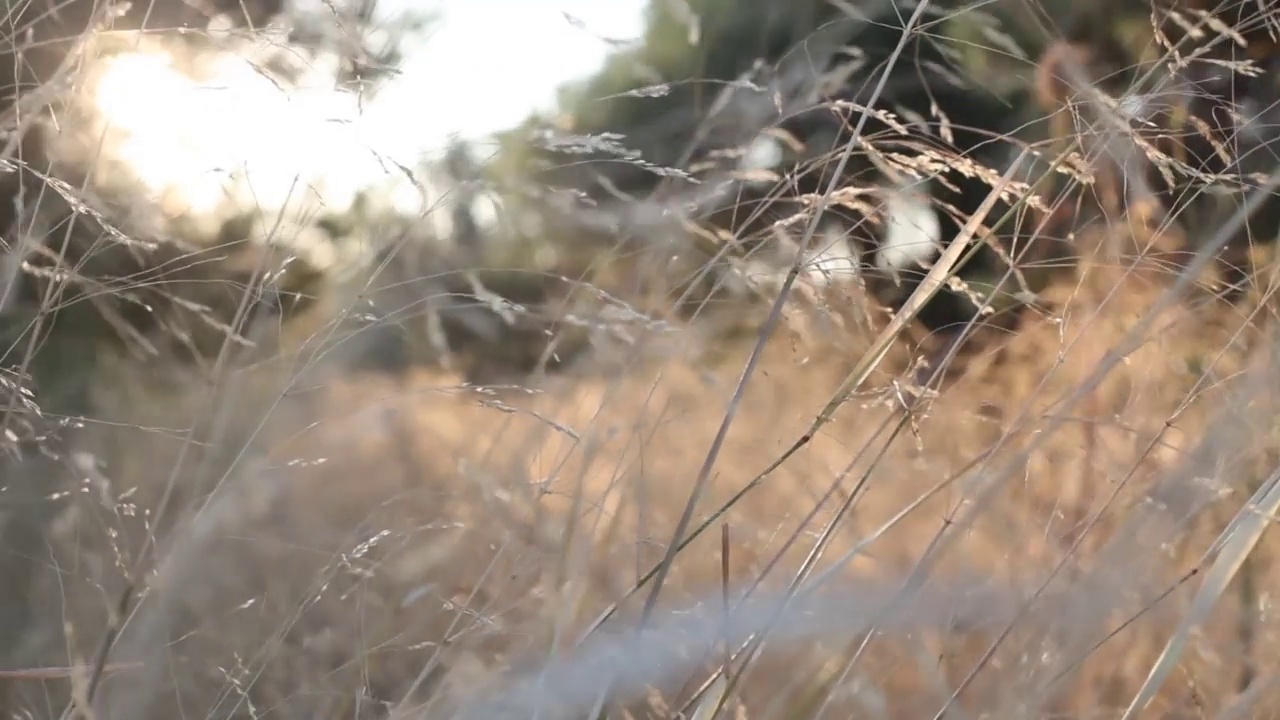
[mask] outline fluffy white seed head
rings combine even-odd
[[[776,170],[784,160],[785,154],[781,141],[775,137],[767,134],[759,134],[748,147],[739,161],[739,170]]]
[[[820,287],[847,282],[855,281],[859,273],[859,261],[854,253],[847,234],[839,224],[829,222],[814,240],[815,246],[806,259],[805,267],[811,282]]]
[[[930,203],[927,197],[917,192],[904,189],[892,189],[885,193],[885,213],[884,234],[876,256],[876,264],[879,269],[894,272],[926,262],[936,257],[941,251],[942,230],[937,211]]]

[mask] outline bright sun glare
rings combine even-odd
[[[358,193],[372,189],[394,212],[417,215],[438,198],[421,196],[422,183],[405,178],[402,167],[415,167],[419,158],[441,149],[453,133],[476,139],[519,122],[532,111],[550,108],[558,85],[591,73],[610,51],[609,39],[636,37],[640,30],[642,0],[462,0],[438,4],[442,19],[420,48],[410,50],[401,75],[376,97],[366,98],[325,86],[322,71],[291,88],[275,83],[249,60],[227,52],[204,65],[199,78],[185,73],[167,52],[153,48],[107,57],[99,68],[91,99],[114,147],[103,150],[129,166],[148,192],[161,200],[168,215],[210,216],[225,213],[229,205],[297,215],[323,209],[339,212],[351,206]]]

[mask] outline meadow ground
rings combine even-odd
[[[723,588],[777,598],[799,574],[833,577],[801,620],[769,624],[750,612],[736,639],[767,638],[732,694],[729,711],[740,717],[933,717],[946,708],[958,717],[1119,717],[1183,618],[1214,557],[1215,540],[1276,464],[1277,342],[1266,303],[1223,304],[1198,291],[1137,326],[1174,280],[1168,269],[1092,260],[1047,292],[1048,308],[970,360],[934,398],[903,411],[909,356],[900,346],[803,448],[737,498],[737,494],[806,432],[873,338],[856,323],[818,327],[797,310],[768,343],[709,471],[702,472],[752,346],[749,340],[715,348],[715,362],[683,352],[636,353],[628,371],[549,379],[539,390],[468,391],[450,374],[420,371],[397,376],[260,367],[209,386],[167,385],[161,372],[122,362],[98,384],[103,417],[74,433],[73,475],[59,480],[51,538],[31,551],[25,641],[7,655],[12,668],[59,666],[91,661],[107,629],[122,627],[96,699],[101,718],[147,718],[532,717],[539,692],[556,699],[541,717],[586,717],[606,688],[626,694],[620,713],[661,718],[679,709],[724,660],[716,636],[690,607],[718,608]],[[1205,622],[1194,627],[1177,666],[1144,717],[1270,717],[1280,678],[1280,635],[1270,592],[1280,581],[1269,536],[1258,546]],[[702,475],[707,476],[689,527],[729,505],[708,530],[674,557],[645,637],[630,635],[653,583],[628,598],[585,648],[572,647],[585,628],[659,562]],[[68,692],[84,692],[90,682],[80,673],[70,680],[7,679],[0,696],[14,715],[59,715]],[[121,623],[116,603],[129,585],[135,588]]]

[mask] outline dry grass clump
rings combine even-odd
[[[932,717],[956,693],[958,708],[991,717],[1118,717],[1184,613],[1211,544],[1276,460],[1273,338],[1262,303],[1233,308],[1200,294],[1165,309],[1133,350],[1111,368],[1110,357],[1171,282],[1167,270],[1134,268],[1096,256],[1044,294],[1049,311],[969,360],[938,395],[905,412],[903,384],[915,368],[904,346],[792,458],[752,485],[758,475],[805,433],[880,328],[791,325],[768,342],[698,498],[691,527],[724,508],[706,532],[676,556],[651,617],[655,636],[630,636],[651,588],[626,594],[664,556],[732,398],[751,342],[725,340],[714,361],[639,341],[622,371],[550,379],[539,389],[466,390],[448,373],[352,374],[312,356],[227,372],[213,380],[164,382],[132,362],[102,362],[94,402],[103,412],[71,436],[71,452],[43,467],[39,486],[56,508],[47,542],[28,547],[23,566],[36,577],[22,604],[30,631],[2,655],[6,668],[48,668],[92,662],[105,634],[116,632],[94,708],[97,717],[527,717],[541,693],[560,704],[542,717],[584,717],[607,688],[636,716],[670,717],[724,660],[713,629],[685,611],[718,607],[725,579],[734,599],[749,591],[768,607],[815,555],[807,576],[835,578],[769,633],[768,611],[748,613],[739,641],[765,631],[764,651],[732,693],[733,712],[749,717]],[[1168,717],[1217,717],[1253,682],[1242,716],[1262,716],[1274,689],[1273,558],[1263,545],[1192,639],[1152,712]],[[94,683],[89,670],[64,679],[4,678],[4,703],[12,713],[51,717]],[[583,649],[574,649],[582,631],[615,601],[620,610]]]

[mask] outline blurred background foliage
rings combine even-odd
[[[474,199],[478,182],[502,198],[501,224],[462,240],[464,255],[446,261],[440,256],[441,237],[429,242],[428,262],[508,269],[489,278],[510,288],[499,293],[546,300],[547,283],[532,276],[543,272],[575,277],[590,269],[600,274],[608,242],[584,243],[573,235],[589,233],[545,210],[547,186],[570,187],[598,197],[601,189],[589,177],[603,170],[617,190],[644,196],[662,181],[681,187],[680,174],[662,171],[685,165],[702,150],[743,141],[761,121],[723,109],[709,134],[697,133],[723,91],[738,82],[762,83],[777,64],[803,66],[807,42],[823,31],[876,57],[885,56],[897,41],[910,8],[887,2],[732,0],[650,0],[640,40],[620,43],[600,70],[562,88],[555,117],[538,116],[500,136],[498,152],[482,159],[459,194]],[[207,5],[176,1],[106,4],[75,0],[53,10],[41,3],[15,3],[9,11],[16,41],[0,60],[0,73],[18,79],[0,109],[13,107],[14,94],[34,98],[36,87],[56,88],[67,81],[58,76],[78,38],[92,29],[116,34],[145,26],[150,34],[179,29],[194,42],[209,27],[221,32],[266,29],[286,51],[267,61],[282,80],[322,65],[336,86],[355,86],[372,97],[401,60],[405,43],[430,42],[431,12],[403,11],[375,22],[375,0],[284,4],[268,0]],[[1025,106],[1034,61],[1053,38],[1083,31],[1123,36],[1138,57],[1150,38],[1132,29],[1149,26],[1149,9],[1141,0],[1029,3],[1005,0],[975,5],[948,0],[932,3],[922,32],[961,77],[980,80],[982,87]],[[47,388],[61,384],[69,360],[90,361],[93,355],[53,351],[52,326],[65,327],[74,344],[99,336],[119,338],[119,322],[102,320],[101,311],[79,301],[35,323],[31,303],[21,308],[10,301],[5,324],[8,336],[26,338],[35,325],[49,338],[8,347],[42,348],[48,359],[32,366]],[[353,208],[330,215],[319,227],[375,240],[381,248],[459,228],[461,202],[430,210],[435,219],[405,217],[397,220]],[[25,221],[12,213],[21,188],[28,191],[44,182],[26,170],[46,154],[29,131],[18,149],[30,155],[23,170],[6,176],[0,223],[13,228]],[[610,132],[621,137],[607,152],[547,142],[550,137],[606,137]],[[311,296],[324,291],[315,283],[325,271],[295,267],[290,272],[301,285],[288,291]],[[143,271],[149,262],[128,253],[134,266],[124,277]],[[638,154],[644,165],[618,159],[618,152]],[[228,239],[243,215],[225,218]],[[391,173],[420,171],[388,166]],[[220,346],[216,332],[208,347]]]
[[[910,7],[889,2],[845,2],[841,0],[650,0],[638,42],[620,42],[601,69],[562,88],[554,116],[537,116],[499,137],[498,152],[481,159],[461,195],[474,199],[480,182],[501,202],[501,227],[490,227],[459,243],[468,255],[442,260],[437,237],[428,262],[507,268],[492,279],[510,286],[509,294],[546,300],[546,282],[512,269],[576,277],[589,268],[600,274],[607,243],[581,243],[582,228],[545,209],[547,186],[571,187],[600,199],[601,190],[589,177],[605,167],[615,189],[644,196],[661,182],[680,187],[682,172],[667,172],[710,148],[741,142],[759,120],[723,110],[708,134],[698,132],[723,91],[739,83],[764,83],[772,67],[803,66],[807,43],[823,31],[878,58],[893,48]],[[355,87],[372,96],[402,60],[404,43],[430,42],[431,11],[401,11],[375,22],[376,0],[284,4],[270,0],[194,3],[177,1],[106,4],[77,0],[52,8],[41,2],[10,4],[13,43],[0,59],[0,74],[15,79],[0,109],[13,109],[16,95],[30,99],[66,84],[59,74],[77,40],[91,30],[118,34],[145,26],[151,34],[180,30],[193,40],[211,28],[221,33],[265,30],[288,51],[269,61],[281,79],[323,65],[336,86]],[[1030,79],[1036,58],[1055,37],[1086,34],[1120,37],[1132,57],[1141,57],[1150,43],[1148,6],[1140,0],[1029,3],[1009,0],[975,4],[934,1],[921,31],[956,71],[1017,106],[1028,105]],[[434,220],[343,209],[320,224],[325,232],[339,226],[386,249],[413,236],[440,235],[444,214],[455,231],[466,215],[454,209],[433,209]],[[72,303],[55,315],[33,323],[30,303],[20,309],[11,299],[6,312],[6,336],[25,338],[36,325],[45,336],[57,324],[77,343],[102,335],[118,337],[121,328],[84,303]],[[22,189],[28,192],[44,182],[29,171],[46,153],[26,130],[17,149],[29,155],[21,171],[6,175],[0,194],[0,225],[17,228],[25,220],[13,212]],[[43,349],[49,360],[34,365],[36,376],[61,377],[72,353],[53,351],[59,340],[10,344],[11,348]],[[606,137],[611,133],[621,137],[606,152],[581,144],[567,153],[549,137]],[[300,284],[288,292],[314,295],[323,292],[315,283],[327,270],[295,268],[289,272]],[[644,164],[618,159],[618,153],[635,152]],[[148,262],[135,259],[129,275],[144,270]],[[392,174],[427,170],[387,166]],[[227,217],[226,228],[231,231],[243,217]]]

